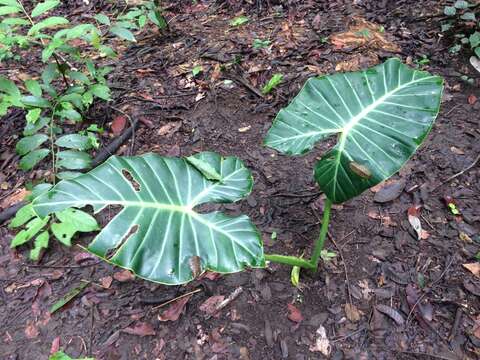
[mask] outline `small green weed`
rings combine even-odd
[[[281,83],[283,79],[283,76],[284,75],[276,73],[278,74],[274,74],[270,80],[268,82],[262,89],[262,93],[265,95],[268,94]]]

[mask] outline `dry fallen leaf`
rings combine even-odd
[[[92,260],[96,258],[92,253],[86,252],[82,252],[77,254],[74,256],[74,261],[78,264],[79,264],[87,260]]]
[[[480,72],[480,58],[479,60],[476,56],[472,56],[471,58],[470,56],[470,62],[473,67],[479,72]]]
[[[350,321],[355,322],[359,321],[361,317],[361,313],[360,312],[355,305],[348,303],[346,304],[345,305],[345,312],[346,316]]]
[[[217,306],[223,301],[224,301],[225,297],[221,295],[215,295],[217,296],[212,296],[208,298],[205,302],[202,303],[199,307],[200,310],[205,312],[210,315],[216,314],[217,310]]]
[[[51,355],[59,351],[60,347],[60,337],[56,337],[52,342],[50,352]]]
[[[182,125],[182,121],[174,121],[166,124],[160,127],[157,133],[160,136],[170,136],[174,134],[180,129]]]
[[[206,94],[202,92],[201,92],[197,94],[195,98],[196,103],[197,102],[204,98],[205,98]]]
[[[16,189],[12,194],[5,198],[0,202],[0,208],[5,209],[14,204],[24,199],[30,192],[28,191],[24,188],[19,188],[21,189]]]
[[[116,117],[115,117],[111,124],[111,129],[112,131],[115,136],[119,136],[122,132],[126,126],[127,122],[127,118],[125,116],[121,115]]]
[[[238,131],[241,132],[245,132],[250,130],[251,128],[251,127],[249,124],[248,126],[239,128]]]
[[[380,214],[374,210],[370,210],[367,215],[372,219],[381,220],[382,224],[386,226],[396,227],[397,225],[397,223],[392,220],[390,216],[384,216]]]
[[[475,263],[471,263],[463,264],[464,267],[477,277],[480,277],[480,262],[473,262]]]
[[[218,279],[222,276],[222,274],[215,272],[207,271],[200,275],[199,279],[207,278],[208,279],[214,281]]]
[[[473,243],[473,241],[469,235],[464,232],[461,231],[459,234],[459,236],[460,240],[461,240],[467,243]]]
[[[403,325],[405,321],[402,315],[396,310],[389,306],[381,304],[378,304],[376,307],[377,310],[388,316],[394,320],[398,325]]]
[[[287,304],[288,310],[288,319],[294,322],[299,323],[304,319],[299,309],[292,304],[288,303],[290,304]]]
[[[183,312],[185,307],[192,295],[190,295],[179,299],[169,305],[169,307],[160,314],[158,316],[159,321],[177,321]]]
[[[135,279],[135,276],[128,270],[124,270],[119,272],[114,273],[113,278],[118,281],[120,282],[124,282],[131,281]]]
[[[358,53],[351,56],[347,59],[341,62],[337,63],[336,68],[335,66],[335,71],[341,72],[345,72],[358,71],[362,69],[373,67],[379,63],[378,55],[372,52],[368,52],[365,54]]]
[[[128,327],[122,330],[125,333],[133,335],[142,336],[140,337],[148,336],[152,336],[156,335],[156,333],[151,324],[144,322],[139,322],[133,327]]]
[[[469,104],[472,105],[474,105],[476,103],[477,99],[477,97],[475,95],[471,94],[468,98],[468,100],[467,98]]]
[[[25,334],[27,338],[32,339],[38,337],[39,333],[39,331],[36,325],[32,322],[28,322],[26,327],[25,330]]]
[[[409,306],[411,311],[424,329],[429,329],[429,324],[433,319],[433,307],[426,297],[422,300],[423,297],[421,296],[417,287],[409,283],[405,289],[407,302]]]
[[[420,206],[413,206],[408,209],[408,219],[413,228],[416,232],[418,237],[418,240],[422,239],[422,235],[424,235],[422,231],[422,226],[420,220]]]
[[[429,238],[430,236],[430,235],[426,230],[422,229],[421,231],[420,238],[423,240],[425,240]]]
[[[380,49],[391,52],[399,52],[400,50],[399,46],[387,39],[389,36],[385,31],[383,27],[358,17],[353,19],[353,24],[349,26],[348,31],[335,34],[330,37],[330,40],[333,45],[339,49],[353,49],[364,46],[374,50],[378,50]]]
[[[325,328],[321,325],[316,331],[317,336],[315,344],[309,347],[309,350],[313,352],[320,352],[324,355],[328,357],[329,356],[331,351],[331,347],[329,341],[327,337]]]
[[[465,153],[464,151],[454,146],[453,145],[450,149],[454,154],[459,155],[464,155]]]
[[[474,329],[472,332],[474,336],[478,339],[480,339],[480,315],[477,315],[475,322]]]
[[[103,288],[108,289],[109,289],[112,283],[113,279],[111,276],[107,276],[99,279],[100,282]]]

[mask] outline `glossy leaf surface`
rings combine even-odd
[[[316,143],[331,136],[337,136],[337,144],[318,161],[315,167],[315,179],[331,201],[340,203],[352,198],[396,173],[413,154],[428,134],[439,111],[443,84],[442,78],[422,71],[415,70],[403,64],[397,59],[389,59],[385,63],[364,71],[337,74],[309,79],[301,91],[288,106],[279,112],[265,140],[266,145],[284,153],[293,155],[302,154],[313,148]]]
[[[221,178],[217,181],[207,179],[197,167],[185,159],[162,157],[154,154],[132,157],[113,157],[95,169],[72,180],[61,181],[50,191],[33,200],[34,210],[42,217],[69,207],[79,208],[91,204],[97,213],[109,205],[122,206],[121,210],[89,245],[88,250],[114,264],[133,271],[136,275],[149,280],[167,284],[179,284],[193,280],[192,260],[198,259],[202,271],[208,269],[216,272],[227,273],[240,271],[246,267],[263,267],[265,263],[261,239],[256,229],[247,216],[230,217],[220,212],[199,213],[195,207],[208,202],[225,203],[236,201],[244,197],[251,191],[253,180],[250,172],[239,159],[232,157],[223,158],[216,153],[195,154],[196,163],[203,163],[203,170],[206,162]]]

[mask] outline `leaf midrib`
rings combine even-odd
[[[338,150],[337,155],[335,160],[334,181],[334,190],[333,188],[334,199],[336,196],[336,190],[338,170],[340,164],[340,160],[341,156],[344,152],[345,144],[351,129],[370,113],[383,103],[384,103],[386,99],[392,96],[397,92],[413,84],[434,78],[438,76],[429,76],[414,80],[412,80],[402,85],[397,87],[393,90],[388,92],[379,98],[374,100],[370,105],[367,106],[350,120],[343,128],[339,129],[341,133],[338,144]],[[418,71],[414,71],[413,75],[413,79],[415,78],[415,73]],[[355,89],[351,87],[355,95],[356,93]],[[374,95],[372,92],[372,98],[374,99]]]

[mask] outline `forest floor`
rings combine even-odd
[[[478,75],[468,63],[467,54],[450,55],[448,37],[440,37],[438,17],[430,16],[443,12],[438,1],[337,0],[333,1],[289,1],[287,5],[276,5],[263,1],[245,2],[244,8],[219,1],[173,2],[164,6],[170,27],[168,33],[146,28],[135,45],[117,49],[121,55],[108,81],[114,90],[113,104],[140,122],[134,139],[119,149],[118,154],[154,152],[175,157],[207,150],[242,158],[253,173],[255,182],[252,194],[243,202],[224,206],[229,214],[248,214],[264,236],[266,251],[295,255],[309,248],[318,234],[323,198],[312,177],[313,162],[327,149],[324,144],[302,157],[285,157],[261,143],[276,113],[296,95],[306,79],[315,75],[366,68],[395,55],[411,65],[445,77],[446,84],[439,118],[421,149],[390,182],[334,208],[327,247],[338,256],[323,265],[317,273],[302,272],[299,288],[290,283],[290,267],[273,264],[267,268],[225,276],[208,276],[184,286],[168,287],[133,278],[119,269],[85,255],[81,247],[66,248],[55,243],[36,265],[29,262],[27,249],[13,250],[8,246],[15,233],[4,224],[0,229],[0,359],[47,359],[51,349],[61,348],[72,357],[92,356],[98,359],[431,359],[474,359],[480,357],[480,276],[475,255],[480,251],[480,167],[474,167],[449,182],[444,180],[470,166],[480,153],[480,95]],[[17,167],[14,144],[21,131],[21,122],[3,119],[0,123],[0,177],[11,186],[0,192],[0,202],[10,198],[28,179]],[[345,33],[353,23],[367,26],[366,20],[376,25],[384,40],[351,46]],[[107,2],[66,1],[62,8],[67,13],[75,8],[73,19],[111,9]],[[50,316],[48,308],[85,280],[92,283],[62,309]],[[241,293],[226,307],[212,317],[204,311],[212,301],[236,292]],[[99,103],[90,118],[107,129],[116,115]],[[420,241],[409,223],[407,209],[421,204],[420,219],[424,232]],[[270,95],[262,96],[258,91],[276,72],[284,75],[283,81]],[[250,21],[239,27],[230,26],[231,19],[243,13]],[[445,203],[445,196],[453,198],[461,215],[453,215]],[[267,48],[254,49],[251,44],[257,37],[271,42]],[[327,338],[323,355],[316,341],[323,328]],[[33,66],[26,58],[15,70],[20,74]],[[159,308],[163,303],[195,290],[199,291]],[[475,79],[474,86],[460,80],[459,73]],[[200,64],[203,72],[192,78],[191,69]],[[77,243],[86,245],[91,237],[78,238]],[[2,73],[12,65],[0,64]],[[332,34],[341,34],[333,45]],[[387,202],[375,201],[386,196]]]

